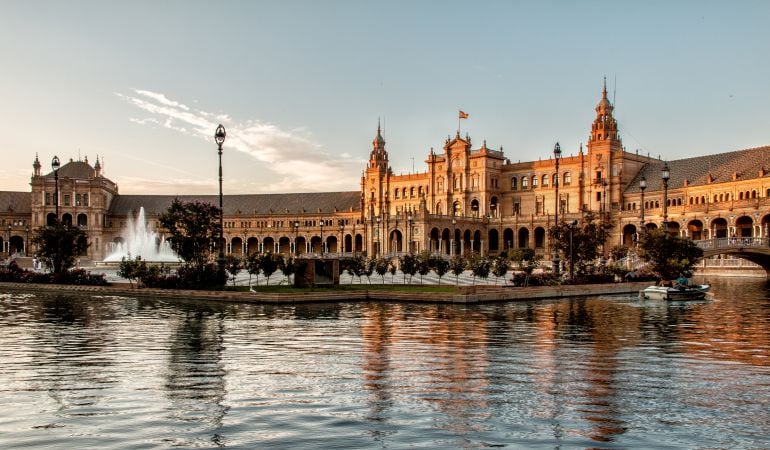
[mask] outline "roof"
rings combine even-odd
[[[357,191],[343,192],[268,194],[225,195],[223,201],[224,215],[251,214],[296,214],[319,213],[331,213],[335,211],[360,211],[360,205],[361,193]],[[164,212],[171,204],[175,198],[185,201],[200,201],[218,205],[219,201],[218,195],[118,195],[112,201],[109,214],[120,215],[134,214],[143,206],[147,214],[159,214]]]
[[[4,213],[11,212],[21,214],[31,214],[31,192],[4,191],[0,191],[0,212]]]
[[[689,186],[709,184],[709,173],[711,176],[711,183],[720,183],[732,181],[735,173],[738,181],[761,178],[760,171],[764,168],[770,177],[770,146],[760,147],[730,152],[669,161],[670,177],[668,185],[670,190],[683,187],[686,179]],[[639,192],[639,179],[645,175],[648,191],[664,190],[661,176],[664,160],[651,160],[648,164],[640,171],[626,189],[629,194]]]
[[[66,177],[74,179],[87,179],[94,178],[95,174],[95,170],[88,162],[71,160],[61,166],[58,171],[58,175],[60,179]],[[44,175],[45,178],[54,178],[54,174],[52,170],[49,174]]]

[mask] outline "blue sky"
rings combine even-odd
[[[456,131],[458,108],[471,114],[461,125],[477,145],[502,146],[511,161],[548,158],[557,140],[566,154],[574,153],[587,138],[605,74],[626,148],[673,159],[770,144],[770,1],[705,2],[541,2],[337,1],[162,2],[4,1],[0,18],[0,134],[3,138],[3,163],[0,167],[0,190],[27,190],[33,160],[37,152],[46,169],[54,153],[63,159],[104,156],[106,175],[119,183],[121,193],[216,193],[217,163],[213,132],[220,121],[229,129],[224,158],[225,193],[356,190],[381,116],[392,166],[396,173],[423,170],[425,156]]]

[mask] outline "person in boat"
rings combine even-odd
[[[677,287],[681,290],[687,289],[689,286],[689,281],[688,279],[684,274],[680,272],[679,276],[676,280]]]

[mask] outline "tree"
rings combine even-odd
[[[390,261],[386,258],[380,257],[376,259],[375,268],[375,272],[381,276],[383,285],[385,284],[384,277],[388,271],[390,267]]]
[[[243,267],[243,263],[241,259],[235,256],[230,255],[227,260],[226,269],[232,276],[233,287],[235,284],[237,275]]]
[[[439,279],[439,286],[441,283],[441,279],[449,270],[450,266],[450,262],[449,260],[439,256],[433,258],[432,266]]]
[[[601,255],[601,250],[610,235],[612,224],[609,220],[604,219],[593,213],[584,214],[582,226],[571,227],[569,223],[563,221],[549,229],[549,234],[558,250],[563,252],[564,260],[568,261],[571,253],[576,274],[581,277],[594,271],[596,261]],[[572,251],[570,254],[570,232],[572,236]]]
[[[488,277],[490,270],[491,265],[487,258],[476,255],[472,255],[468,260],[468,266],[471,270],[473,277],[473,282],[474,286],[476,277],[484,279]]]
[[[79,227],[68,226],[60,223],[54,225],[37,229],[33,234],[32,242],[37,248],[37,256],[47,267],[51,268],[54,274],[60,275],[66,272],[76,264],[77,257],[86,251],[88,246],[86,232]]]
[[[254,254],[248,255],[245,262],[246,269],[249,274],[249,286],[251,286],[251,276],[254,275],[256,276],[257,286],[258,284],[258,277],[261,270],[261,256],[255,252]]]
[[[267,285],[269,285],[269,279],[272,274],[278,269],[278,263],[275,258],[273,254],[268,252],[261,255],[260,260],[260,267],[263,273],[267,279]]]
[[[370,278],[374,271],[377,263],[376,259],[372,258],[368,258],[362,257],[363,262],[362,267],[363,265],[363,273],[367,278],[368,284],[371,284],[371,280]]]
[[[397,268],[393,261],[391,261],[393,260],[389,261],[389,271],[391,274],[391,284],[394,284],[394,279],[395,275],[397,272]]]
[[[197,201],[183,202],[175,198],[171,205],[159,218],[159,223],[168,232],[170,245],[180,258],[192,266],[201,267],[208,263],[212,248],[216,248],[215,244],[219,235],[220,228],[219,219],[220,209],[210,204]]]
[[[404,276],[404,284],[406,284],[406,277],[408,273],[409,279],[410,283],[413,276],[417,271],[417,258],[412,255],[407,253],[399,257],[400,266]]]
[[[519,248],[511,251],[511,259],[525,275],[524,286],[528,286],[529,279],[534,271],[539,265],[542,258],[533,249],[527,248]]]
[[[129,281],[131,287],[133,288],[133,280],[139,279],[139,268],[140,262],[134,259],[130,259],[123,257],[116,273],[119,277],[126,279]]]
[[[505,277],[509,269],[509,260],[506,256],[500,255],[493,260],[492,265],[492,272],[496,278],[495,283],[496,285],[500,277]]]
[[[429,273],[432,267],[433,263],[433,259],[428,251],[423,251],[417,255],[416,262],[416,269],[420,276],[420,284],[423,284],[423,277]]]
[[[692,240],[676,236],[663,230],[650,230],[642,234],[639,243],[639,255],[643,260],[648,262],[648,266],[653,272],[657,272],[663,279],[670,280],[677,278],[680,273],[689,273],[703,256],[703,251]]]
[[[459,283],[459,275],[463,273],[466,267],[466,263],[463,257],[459,255],[455,255],[450,261],[450,269],[456,277],[456,285],[460,284]]]
[[[279,268],[283,274],[286,278],[287,284],[290,284],[290,276],[296,272],[296,266],[294,258],[290,257],[279,257],[280,259],[278,262]]]

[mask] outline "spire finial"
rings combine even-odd
[[[606,80],[606,75],[604,76],[603,87],[603,93],[602,91],[603,98],[607,98]]]
[[[381,119],[382,118],[378,117],[378,123],[377,134],[380,135],[381,133]]]

